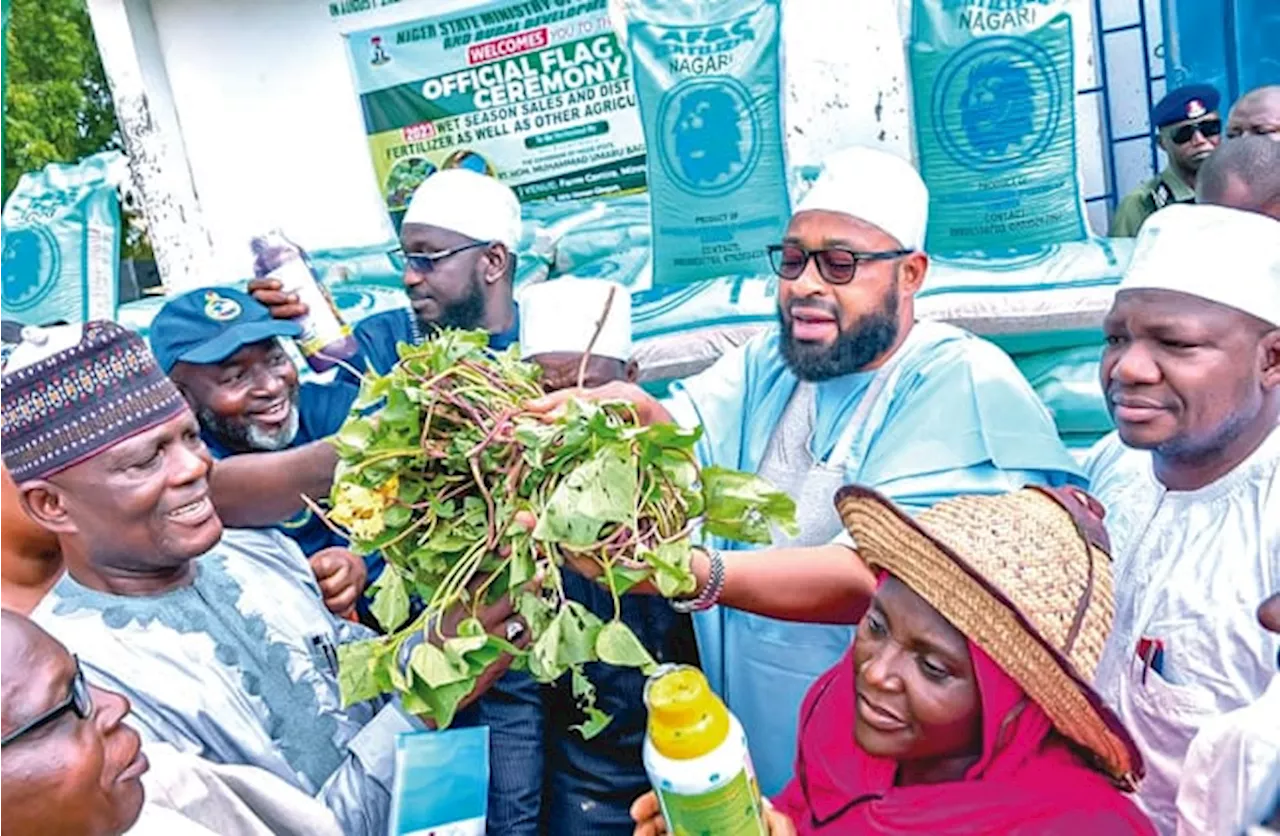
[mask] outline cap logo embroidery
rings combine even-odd
[[[235,300],[220,296],[215,291],[211,291],[206,294],[204,312],[209,319],[219,322],[224,322],[232,320],[238,317],[242,311],[241,305]]]
[[[1193,99],[1187,104],[1186,111],[1187,118],[1197,118],[1204,115],[1207,111],[1203,103],[1197,99]]]

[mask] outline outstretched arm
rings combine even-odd
[[[720,604],[763,616],[787,621],[836,624],[857,624],[875,591],[875,576],[850,546],[833,543],[820,546],[724,552],[725,577]],[[705,552],[695,549],[692,568],[701,592],[709,576],[709,558]]]
[[[302,446],[277,452],[250,453],[232,456],[216,462],[210,474],[211,497],[220,516],[226,526],[251,528],[272,526],[301,512],[305,506],[301,496],[316,498],[328,496],[337,462],[336,450],[324,441],[317,441]]]

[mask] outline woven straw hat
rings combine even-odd
[[[982,649],[1042,707],[1059,732],[1096,756],[1097,766],[1128,790],[1135,787],[1143,772],[1142,756],[1120,720],[1103,702],[1090,685],[1114,616],[1111,562],[1099,507],[1084,492],[1071,489],[1049,490],[1030,488],[998,496],[962,496],[939,504],[912,519],[878,493],[852,485],[837,494],[837,508],[865,563],[897,576]]]

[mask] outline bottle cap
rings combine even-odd
[[[644,697],[649,711],[648,734],[654,748],[664,756],[677,760],[688,760],[708,754],[724,742],[729,732],[729,713],[719,698],[713,693],[705,676],[700,670],[689,666],[666,666],[654,674],[646,685]]]

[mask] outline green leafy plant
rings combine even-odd
[[[417,347],[399,345],[400,361],[387,375],[365,377],[352,416],[334,437],[340,459],[326,519],[346,532],[356,553],[382,552],[387,566],[375,584],[372,611],[389,635],[340,647],[340,685],[347,704],[387,693],[399,693],[406,709],[447,726],[480,673],[506,652],[516,657],[512,665],[547,683],[568,674],[586,719],[579,730],[590,738],[610,720],[597,706],[583,666],[592,660],[650,670],[655,662],[619,616],[619,596],[644,580],[669,597],[693,592],[692,542],[698,527],[718,536],[754,543],[768,543],[772,525],[794,531],[795,503],[756,476],[715,468],[699,469],[693,450],[701,432],[668,425],[641,426],[630,404],[571,401],[565,413],[549,421],[526,411],[527,400],[540,396],[539,369],[510,353],[489,352],[485,334],[449,331]],[[568,557],[594,561],[614,601],[614,617],[606,622],[565,596],[562,571]],[[475,612],[507,595],[530,628],[530,644],[523,651],[484,631]],[[441,634],[440,616],[461,601],[472,613],[451,638]],[[411,599],[425,607],[409,624]],[[537,525],[520,524],[518,513]]]

